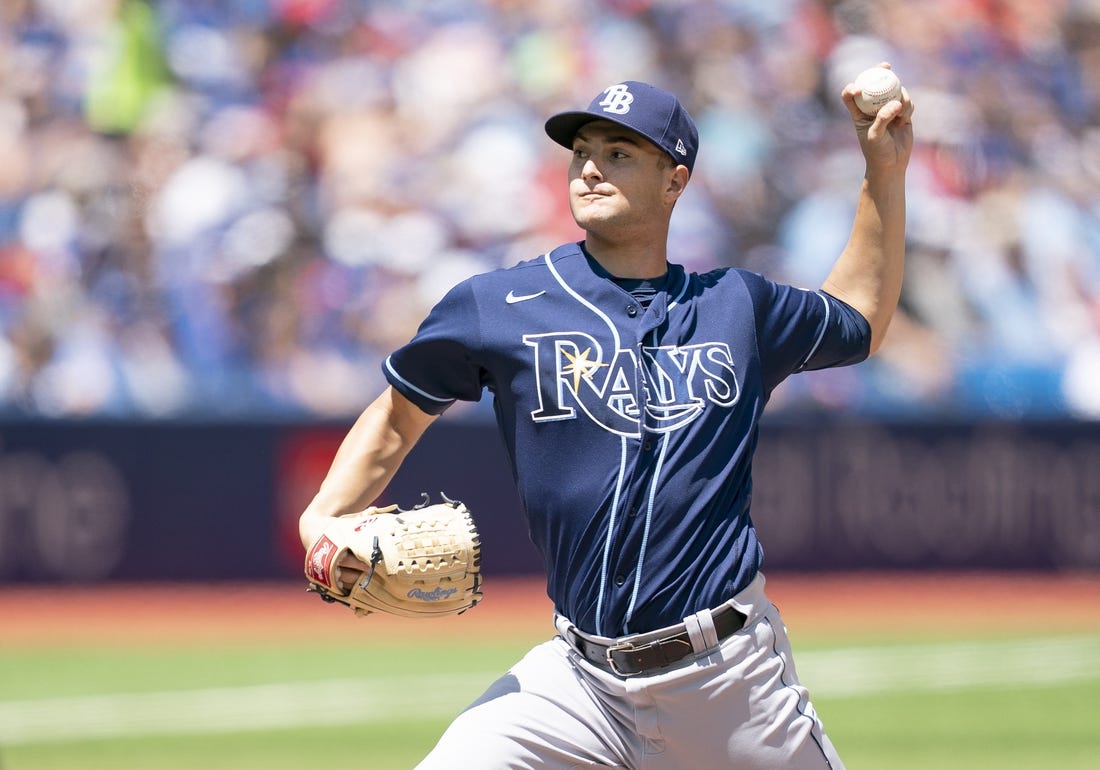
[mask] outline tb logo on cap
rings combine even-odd
[[[625,84],[618,84],[605,90],[605,98],[598,104],[607,112],[617,114],[624,114],[628,113],[630,109],[630,105],[634,100],[633,95],[629,93],[628,88]]]

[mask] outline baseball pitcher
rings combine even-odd
[[[676,262],[677,243],[668,243],[670,217],[695,168],[699,137],[692,118],[672,93],[629,80],[606,87],[585,109],[555,114],[545,124],[547,135],[572,153],[567,179],[570,208],[585,236],[513,267],[473,277],[455,286],[429,314],[412,340],[383,361],[389,387],[364,411],[346,437],[319,492],[300,519],[309,582],[324,596],[370,613],[396,605],[413,615],[463,611],[480,599],[480,546],[468,511],[453,525],[439,511],[413,523],[410,512],[369,508],[427,427],[454,402],[491,394],[533,542],[543,556],[557,635],[534,648],[457,717],[419,767],[425,770],[531,768],[838,770],[843,767],[796,673],[784,624],[765,591],[762,548],[751,518],[752,460],[761,416],[774,387],[793,373],[861,362],[880,346],[900,294],[905,244],[905,174],[912,147],[912,103],[906,91],[871,116],[858,110],[852,84],[842,91],[866,167],[849,242],[818,290],[799,289],[738,268],[691,274]],[[347,601],[394,575],[414,576],[379,599]]]

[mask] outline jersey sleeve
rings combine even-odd
[[[383,373],[390,385],[428,414],[441,414],[457,400],[479,401],[483,388],[483,370],[475,361],[480,337],[477,307],[471,282],[467,281],[455,286],[430,312],[411,341],[392,353],[383,363]]]
[[[766,386],[770,390],[791,374],[801,371],[851,365],[865,360],[869,355],[871,336],[870,326],[863,315],[847,304],[823,291],[802,289],[770,281],[760,276],[750,275],[745,279],[755,304],[759,348]]]

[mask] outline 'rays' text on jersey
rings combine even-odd
[[[738,402],[740,391],[729,345],[717,342],[678,346],[641,347],[639,351],[621,348],[606,356],[596,337],[580,332],[556,332],[524,335],[523,340],[534,352],[539,408],[530,415],[535,422],[576,419],[578,408],[595,423],[614,433],[637,437],[643,429],[656,432],[672,431],[697,418],[707,406],[730,407]]]

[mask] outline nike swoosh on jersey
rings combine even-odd
[[[523,295],[516,295],[513,291],[509,291],[505,299],[508,304],[513,304],[536,298],[546,293],[544,290],[535,293]]]

